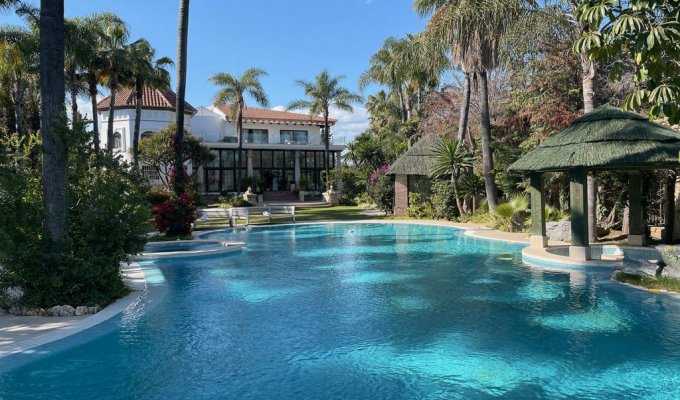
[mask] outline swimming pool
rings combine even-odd
[[[203,238],[247,242],[247,251],[229,255],[143,264],[149,288],[142,301],[115,318],[95,328],[27,354],[0,360],[0,398],[127,399],[480,399],[495,398],[680,399],[680,303],[671,297],[635,290],[609,281],[606,273],[559,273],[534,269],[521,263],[520,246],[469,238],[453,228],[399,224],[328,224],[261,228],[213,233]]]

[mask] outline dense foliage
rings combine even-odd
[[[89,146],[88,135],[81,126],[68,131],[69,149],[66,235],[61,248],[53,248],[46,239],[43,225],[44,211],[41,189],[40,160],[42,156],[38,136],[32,135],[20,142],[16,140],[4,140],[0,162],[0,230],[0,289],[19,288],[23,293],[22,303],[30,306],[49,307],[58,304],[87,305],[106,305],[127,291],[119,272],[120,263],[129,260],[130,255],[141,251],[146,240],[146,225],[149,215],[144,188],[136,174],[117,158],[101,154],[93,154]]]

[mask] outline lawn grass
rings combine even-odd
[[[390,218],[385,216],[372,216],[359,214],[363,211],[367,211],[367,209],[356,206],[335,206],[330,207],[296,208],[296,222],[313,222],[336,221],[369,220]],[[229,227],[228,220],[215,220],[213,221],[202,222],[195,227],[196,231]],[[272,218],[271,224],[285,224],[293,222],[291,216],[280,216]],[[250,216],[250,225],[268,224],[267,218],[254,216]],[[237,225],[244,225],[245,221],[239,220]]]
[[[622,272],[618,272],[614,277],[615,280],[622,283],[627,283],[632,285],[654,290],[666,290],[680,293],[680,279],[677,279],[665,277],[660,277],[656,278],[652,277],[626,273]]]

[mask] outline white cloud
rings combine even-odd
[[[363,107],[354,107],[354,112],[349,112],[333,108],[330,111],[330,117],[337,120],[336,124],[331,130],[335,143],[340,144],[351,141],[359,134],[368,129],[369,125],[368,118],[368,111]],[[281,105],[272,107],[272,110],[281,111],[286,111],[286,107]],[[298,110],[297,113],[307,113],[307,110]]]

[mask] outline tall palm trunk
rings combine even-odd
[[[64,58],[64,0],[41,0],[40,13],[40,90],[41,134],[43,149],[42,171],[43,175],[42,183],[45,212],[45,226],[48,239],[54,250],[59,249],[65,238],[66,229],[66,163],[67,157],[65,145],[62,139],[63,119],[65,113]]]
[[[21,85],[18,81],[13,84],[14,87],[12,91],[12,102],[17,135],[22,138],[24,134],[24,120],[22,104],[23,102],[23,92],[20,86]]]
[[[406,114],[406,109],[404,97],[401,84],[396,84],[394,90],[397,92],[399,100],[401,115],[402,122],[405,122],[407,117]]]
[[[471,91],[470,74],[465,71],[464,76],[463,98],[461,103],[460,110],[458,132],[457,139],[459,147],[465,144],[465,135],[467,131],[468,125],[469,111],[470,105]]]
[[[236,180],[235,185],[237,194],[240,195],[241,191],[241,172],[243,164],[242,156],[243,150],[243,140],[242,136],[243,128],[243,106],[241,102],[238,107],[237,124],[238,149],[237,158],[238,161],[236,165]]]
[[[139,140],[142,108],[143,94],[144,83],[141,78],[137,78],[135,83],[136,95],[136,108],[134,128],[133,137],[133,163],[134,171],[139,175]]]
[[[115,70],[111,73],[110,90],[110,101],[108,113],[107,134],[107,151],[110,155],[113,153],[114,131],[113,127],[115,106],[117,90],[117,73]]]
[[[327,107],[324,111],[324,127],[325,137],[324,160],[324,164],[326,185],[326,190],[330,189],[329,185],[330,181],[329,172],[329,146],[330,136],[329,115],[329,111]]]
[[[494,168],[491,144],[491,128],[489,108],[487,71],[482,71],[478,74],[480,81],[480,93],[481,99],[480,103],[481,115],[481,134],[482,144],[483,172],[487,199],[490,211],[494,210],[498,203],[497,187],[495,181],[493,169]]]
[[[100,145],[99,126],[97,106],[97,97],[98,91],[97,86],[97,82],[95,78],[91,78],[88,83],[89,85],[89,92],[92,108],[93,132],[93,141],[95,153],[99,154],[100,150]]]
[[[175,171],[177,179],[174,180],[174,189],[176,194],[179,195],[184,191],[183,166],[183,153],[185,97],[187,64],[187,52],[189,13],[189,6],[190,0],[179,0],[178,35],[177,75],[176,122],[175,147]]]
[[[74,126],[78,117],[78,107],[77,100],[78,86],[76,70],[75,65],[71,65],[69,68],[69,77],[70,83],[69,88],[71,100],[71,106],[72,122]]]
[[[595,100],[594,83],[597,71],[595,63],[590,60],[586,54],[580,54],[580,58],[582,70],[582,85],[584,108],[584,114],[593,111],[595,107]],[[598,241],[597,228],[597,179],[591,172],[587,177],[587,196],[588,208],[587,206],[588,222],[589,242],[593,243]]]

